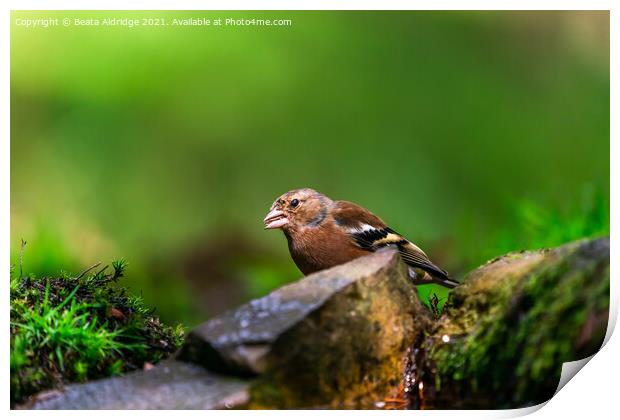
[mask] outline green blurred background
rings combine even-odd
[[[12,12],[11,34],[11,263],[18,261],[21,237],[27,239],[23,271],[40,275],[79,271],[95,262],[124,257],[129,263],[128,282],[166,320],[193,324],[299,277],[281,233],[263,230],[262,220],[275,197],[288,190],[306,186],[369,208],[424,249],[440,265],[459,276],[496,255],[513,250],[552,246],[581,237],[609,233],[609,14],[600,12],[90,12]],[[131,17],[280,18],[293,20],[291,27],[62,27],[30,29],[15,24],[17,18]],[[420,293],[439,292],[431,286],[425,286]]]

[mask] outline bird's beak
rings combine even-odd
[[[280,228],[287,224],[289,221],[284,212],[277,209],[271,209],[264,219],[265,229],[273,229]]]

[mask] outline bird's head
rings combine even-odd
[[[285,231],[292,231],[300,227],[312,227],[317,226],[324,220],[327,215],[327,208],[331,200],[315,190],[308,188],[303,188],[287,192],[275,200],[268,213],[264,219],[265,229],[281,229]]]

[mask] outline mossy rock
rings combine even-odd
[[[95,266],[76,276],[64,274],[57,277],[13,276],[11,283],[10,339],[11,406],[22,404],[35,394],[45,390],[61,389],[69,384],[117,375],[142,368],[146,364],[156,363],[175,352],[182,342],[184,333],[181,326],[174,327],[163,324],[153,312],[143,304],[141,297],[131,295],[120,283],[126,265],[123,260],[112,263],[112,270]]]
[[[563,363],[584,358],[594,354],[601,346],[606,332],[609,306],[609,238],[575,242],[556,249],[514,253],[494,260],[469,274],[464,284],[451,293],[444,313],[420,344],[411,372],[417,381],[423,382],[422,392],[417,386],[411,396],[413,406],[431,408],[515,408],[535,405],[551,399],[557,388]]]
[[[386,405],[387,398],[408,403],[399,407],[420,408],[516,408],[534,405],[548,400],[557,388],[563,363],[590,356],[600,348],[607,328],[609,300],[609,238],[575,242],[556,249],[514,253],[495,259],[469,274],[461,285],[452,291],[442,313],[437,315],[422,305],[397,253],[388,249],[304,278],[205,323],[190,333],[176,359],[149,371],[70,387],[65,393],[37,406],[41,408],[222,408],[369,408]]]

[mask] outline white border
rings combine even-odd
[[[26,0],[4,2],[7,14],[2,22],[1,43],[3,48],[2,89],[0,160],[0,206],[2,241],[0,248],[4,268],[0,269],[4,282],[2,304],[3,318],[8,326],[9,317],[8,298],[8,273],[6,269],[9,263],[10,179],[9,163],[10,159],[9,130],[10,81],[9,64],[9,13],[10,9],[25,10],[78,10],[82,9],[101,10],[331,10],[362,10],[366,9],[401,10],[611,10],[611,75],[616,76],[618,69],[618,8],[612,7],[618,2],[606,1],[545,0],[498,1],[399,1],[395,0],[375,1],[298,1],[293,4],[283,1],[267,1],[257,2],[236,0],[224,1],[198,1],[178,0],[170,3],[160,0],[146,2],[112,0],[104,1],[58,1]],[[569,382],[543,409],[536,412],[533,417],[540,419],[571,418],[610,418],[617,410],[615,406],[617,381],[620,376],[620,344],[617,338],[612,337],[606,345],[578,375],[576,379]],[[437,411],[415,412],[359,411],[351,414],[361,417],[418,416],[438,418],[500,418],[524,415],[530,409],[501,411]],[[618,169],[617,123],[620,119],[618,112],[618,86],[612,79],[611,106],[611,214],[619,214],[617,196],[613,189],[618,183]],[[318,413],[311,411],[242,412],[219,411],[207,413],[196,411],[192,412],[176,412],[172,415],[202,418],[206,415],[217,418],[242,415],[257,418],[287,418],[292,414],[297,417],[314,418]],[[9,333],[7,329],[2,337],[4,384],[1,392],[6,399],[5,408],[9,409],[9,394],[8,371]],[[110,415],[126,417],[140,415],[158,418],[168,417],[170,413],[160,411],[140,412],[122,412],[92,411],[87,415],[107,419]],[[48,418],[76,418],[84,416],[84,412],[27,412],[11,411],[11,416],[44,416]],[[614,278],[612,268],[612,302],[609,335],[617,318],[618,308],[618,279]],[[612,247],[612,267],[618,260],[618,248]],[[321,412],[320,416],[341,416],[340,412]],[[612,223],[611,236],[616,238],[617,226]]]

